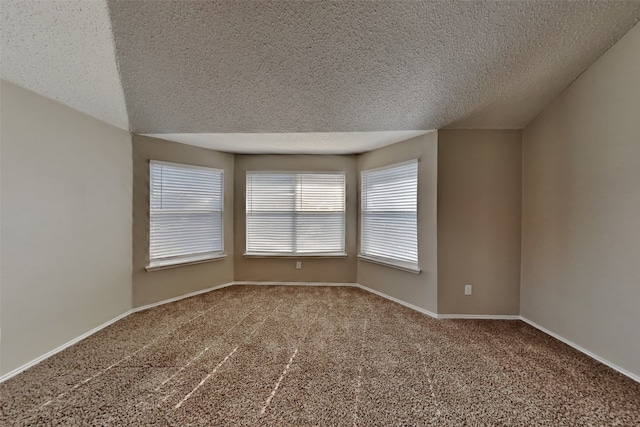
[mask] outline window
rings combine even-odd
[[[150,268],[205,260],[223,256],[223,170],[154,161],[150,161]]]
[[[345,173],[328,173],[247,172],[246,179],[246,255],[345,255]]]
[[[361,214],[360,257],[366,260],[388,264],[415,272],[419,272],[418,263],[417,236],[417,186],[418,164],[415,160],[410,162],[393,165],[387,167],[361,172]]]

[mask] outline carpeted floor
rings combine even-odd
[[[234,286],[133,314],[0,385],[0,425],[220,425],[243,426],[322,425],[518,426],[640,426],[640,385],[520,321],[436,320],[356,288],[330,287]]]

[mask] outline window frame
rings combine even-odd
[[[346,252],[346,244],[347,184],[347,172],[339,170],[333,171],[285,170],[247,170],[245,173],[245,195],[244,199],[245,205],[245,247],[243,256],[247,258],[345,258],[349,255]],[[342,251],[326,252],[250,252],[248,246],[248,212],[247,197],[248,193],[247,188],[250,173],[252,175],[267,175],[271,174],[292,175],[305,175],[303,174],[318,175],[326,174],[329,175],[341,175],[343,178],[344,191],[343,192],[342,228]],[[293,210],[294,224],[297,213]],[[297,239],[297,232],[293,237]]]
[[[412,159],[410,160],[391,164],[379,167],[363,170],[360,173],[360,190],[359,194],[360,198],[359,211],[359,232],[358,259],[369,262],[402,270],[416,274],[420,274],[421,270],[419,266],[420,259],[419,254],[418,218],[419,208],[418,198],[419,190],[419,159]],[[415,164],[416,170],[416,208],[415,212],[416,220],[416,259],[415,263],[401,259],[374,255],[363,253],[363,249],[364,215],[365,215],[364,202],[365,198],[364,179],[365,174],[373,173],[405,166]],[[408,211],[399,211],[402,212],[410,212]]]
[[[149,195],[147,203],[149,210],[147,252],[148,263],[144,270],[152,271],[194,264],[225,259],[227,256],[225,252],[225,199],[224,195],[225,191],[225,173],[224,169],[173,162],[149,159],[148,163],[149,171],[148,170],[149,183],[148,187]],[[152,200],[152,164],[171,166],[186,169],[213,171],[220,174],[220,211],[212,210],[212,212],[220,212],[220,225],[221,249],[218,251],[211,251],[207,252],[173,256],[155,259],[151,259],[151,228],[152,214],[151,210]]]

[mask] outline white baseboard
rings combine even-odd
[[[406,302],[373,289],[360,284],[355,284],[355,286],[402,305],[437,319],[480,319],[503,320],[520,320],[520,315],[492,315],[470,314],[437,314],[425,309]]]
[[[235,282],[229,282],[227,283],[200,290],[168,299],[149,304],[142,306],[134,308],[130,311],[133,313],[138,312],[169,303],[177,301],[194,296],[213,291],[219,289],[231,286],[235,284]]]
[[[519,320],[522,318],[518,315],[494,315],[472,314],[438,314],[437,317],[439,319],[474,319],[497,320]]]
[[[161,305],[176,301],[193,296],[230,286],[234,284],[233,282],[215,286],[187,294],[128,310],[115,318],[108,321],[73,339],[50,351],[23,365],[1,376],[0,377],[0,383],[7,380],[67,348],[90,336],[99,331],[133,313],[141,311]]]
[[[355,283],[348,283],[326,282],[286,282],[264,281],[236,281],[232,283],[235,285],[252,285],[259,286],[268,285],[291,286],[333,286],[350,287],[354,287],[359,286]]]
[[[613,363],[582,347],[563,337],[520,315],[520,319],[535,328],[570,346],[605,365],[640,383],[640,376],[620,367]]]
[[[355,285],[362,289],[422,313],[438,319],[484,319],[507,320],[520,320],[572,347],[590,357],[630,378],[636,382],[640,382],[640,376],[633,373],[609,361],[586,349],[555,333],[520,315],[477,315],[455,314],[436,314],[424,309],[398,299],[360,284]]]
[[[84,339],[110,325],[129,315],[133,311],[129,310],[120,315],[100,325],[48,352],[25,364],[1,376],[0,377],[0,383],[1,383],[39,363],[52,356],[60,352]]]
[[[436,319],[486,319],[509,320],[521,320],[596,360],[634,380],[640,383],[640,376],[628,371],[551,331],[522,316],[516,315],[478,315],[456,314],[437,314],[425,309],[357,283],[334,283],[312,282],[276,282],[238,281],[223,284],[143,306],[131,309],[54,349],[19,367],[1,376],[0,383],[22,372],[112,324],[133,313],[212,291],[235,285],[257,285],[312,286],[332,286],[357,287]]]
[[[355,284],[355,286],[364,290],[375,294],[389,300],[419,312],[427,315],[434,318],[438,318],[437,314],[425,309],[388,295],[381,292],[365,286],[360,284]]]

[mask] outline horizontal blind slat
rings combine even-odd
[[[361,176],[361,254],[414,263],[418,262],[417,239],[417,161],[408,164],[393,166],[382,170],[364,171]]]
[[[343,173],[287,173],[247,172],[246,209],[247,222],[246,231],[246,253],[327,253],[344,252],[345,177]]]
[[[162,163],[150,163],[150,260],[197,255],[205,253],[218,253],[223,251],[223,171],[214,169],[198,168]]]

